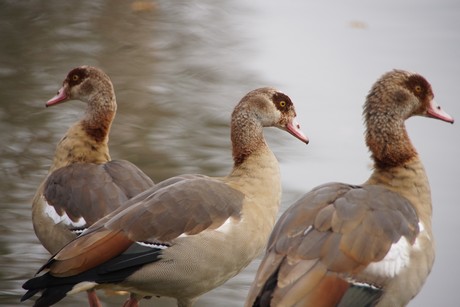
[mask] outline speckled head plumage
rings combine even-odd
[[[72,100],[79,100],[85,102],[87,106],[84,117],[75,125],[80,126],[90,137],[99,143],[106,142],[109,131],[117,109],[116,99],[113,86],[109,77],[101,70],[95,67],[87,66],[81,66],[73,69],[69,72],[63,82],[62,86],[54,97],[53,97],[46,103],[46,107],[52,106]]]
[[[232,115],[232,126],[234,122],[239,120],[240,114],[254,114],[254,118],[264,127],[273,126],[287,131],[308,144],[308,139],[303,135],[299,135],[296,130],[300,129],[300,127],[295,120],[296,114],[294,105],[289,96],[271,87],[262,87],[254,90],[248,93],[243,97],[235,108]],[[290,127],[291,121],[295,127]]]
[[[232,127],[232,138],[234,159],[236,166],[240,164],[264,142],[262,130],[263,127],[276,127],[288,132],[303,142],[308,144],[309,140],[302,132],[299,125],[296,120],[296,114],[294,106],[290,98],[285,94],[271,87],[262,87],[254,90],[246,94],[240,101],[233,111],[231,123]]]
[[[373,85],[367,97],[364,112],[366,120],[376,112],[388,113],[397,112],[398,116],[403,120],[415,115],[425,115],[430,103],[434,96],[431,86],[427,80],[421,75],[401,70],[394,70],[385,74],[378,80]]]
[[[402,70],[393,70],[383,75],[375,82],[370,91],[365,102],[363,114],[366,126],[366,142],[371,151],[377,166],[384,167],[401,165],[416,156],[417,154],[408,137],[404,125],[404,121],[412,116],[422,116],[429,117],[453,123],[453,118],[446,113],[438,106],[434,100],[434,94],[430,84],[424,77],[418,74]]]
[[[116,106],[113,86],[109,77],[101,70],[95,67],[89,66],[81,66],[75,68],[70,71],[64,80],[61,88],[56,95],[46,103],[47,107],[51,106],[71,100],[78,100],[89,103],[96,101],[110,103]],[[105,99],[96,99],[96,97],[102,97]]]

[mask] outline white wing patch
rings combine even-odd
[[[356,286],[363,287],[371,288],[371,289],[376,290],[380,290],[382,289],[371,284],[363,282],[359,282],[351,278],[346,278],[348,282]]]
[[[48,204],[45,199],[45,201],[46,205],[44,211],[46,215],[52,219],[55,224],[57,224],[61,223],[71,227],[78,228],[82,227],[86,225],[86,221],[81,217],[76,221],[75,222],[71,220],[65,212],[62,216],[57,213],[54,207]]]
[[[310,224],[304,232],[303,235],[306,236],[313,228],[312,224],[311,226]]]
[[[160,249],[165,249],[171,246],[168,246],[170,245],[158,243],[154,243],[146,242],[136,241],[136,243],[142,246],[151,248]]]
[[[420,244],[418,238],[417,238],[412,246],[405,237],[401,237],[399,241],[393,244],[387,254],[382,260],[378,262],[374,262],[368,265],[368,267],[363,271],[373,275],[391,278],[399,274],[401,270],[408,266],[410,263],[410,255],[412,250],[420,250]],[[424,232],[424,227],[422,223],[419,222],[419,236],[423,230]]]
[[[218,232],[223,234],[227,234],[231,232],[234,228],[236,224],[241,222],[243,218],[239,219],[240,218],[228,217],[224,222],[224,223],[217,228],[208,228],[203,230],[203,231],[193,235],[191,235],[184,233],[180,234],[177,238],[178,239],[185,238],[202,234],[213,232]]]
[[[234,221],[235,219],[231,217],[229,217],[222,225],[214,230],[222,233],[227,234],[236,226],[234,226],[235,222]]]
[[[224,223],[217,228],[213,229],[206,229],[202,232],[214,232],[216,231],[224,234],[228,234],[235,226],[234,226],[237,222],[241,222],[242,219],[236,219],[232,217],[228,217],[224,222]],[[183,233],[177,238],[185,238],[190,236],[190,235]]]
[[[99,285],[95,282],[83,281],[85,282],[81,282],[73,286],[72,290],[71,290],[66,294],[69,295],[70,295],[78,293],[83,291],[92,290],[95,286]]]

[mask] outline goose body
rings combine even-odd
[[[367,98],[364,108],[364,115],[366,126],[366,142],[371,152],[374,163],[373,173],[367,181],[360,185],[340,183],[328,183],[315,188],[303,196],[285,211],[276,224],[269,240],[266,252],[251,286],[245,306],[405,306],[419,292],[431,270],[435,258],[434,241],[431,222],[432,209],[430,187],[423,165],[405,130],[404,120],[415,115],[430,117],[453,123],[453,119],[434,103],[431,86],[421,75],[400,70],[395,70],[383,75],[373,86]]]
[[[57,145],[51,167],[46,177],[37,190],[32,203],[32,219],[35,232],[41,243],[51,254],[55,253],[96,221],[113,211],[128,199],[153,186],[152,180],[133,164],[125,160],[111,160],[108,145],[110,128],[115,115],[117,106],[113,86],[108,76],[98,68],[87,66],[81,66],[70,71],[57,95],[46,103],[47,108],[71,100],[81,100],[87,104],[85,114],[79,121],[72,125]]]

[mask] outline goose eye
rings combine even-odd
[[[77,81],[79,78],[79,76],[75,74],[72,76],[72,80],[75,81]]]
[[[415,87],[415,91],[418,93],[420,93],[422,91],[422,87],[420,85],[416,85]]]
[[[279,102],[279,106],[283,108],[286,106],[286,102],[283,100]]]

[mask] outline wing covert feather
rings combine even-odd
[[[405,237],[409,242],[414,242],[419,230],[417,214],[407,199],[383,187],[366,185],[356,186],[337,183],[331,183],[317,187],[305,195],[284,212],[275,227],[270,238],[266,254],[259,268],[257,289],[251,289],[251,296],[255,292],[265,299],[269,294],[263,291],[272,291],[273,303],[292,303],[296,300],[313,302],[313,296],[306,298],[305,293],[316,286],[321,287],[327,284],[336,283],[341,290],[336,294],[341,296],[349,286],[345,278],[352,278],[372,262],[377,262],[383,259],[394,243],[398,242],[401,237]],[[263,280],[277,278],[278,286],[272,290],[265,288]],[[284,302],[283,297],[296,298],[292,301]]]
[[[65,212],[74,223],[82,216],[88,225],[92,224],[102,217],[113,211],[130,198],[140,193],[153,186],[154,182],[133,164],[127,161],[122,160],[118,161],[114,160],[104,164],[86,163],[75,163],[59,169],[55,171],[48,177],[44,187],[44,196],[48,203],[53,206],[58,214],[63,215]]]
[[[111,218],[104,226],[109,229],[114,230],[121,229],[130,238],[135,241],[156,240],[163,242],[167,242],[183,234],[192,235],[209,228],[216,228],[223,224],[230,217],[237,219],[241,218],[241,211],[244,197],[242,193],[217,180],[202,177],[192,179],[182,180],[157,190],[141,201],[127,208]]]

